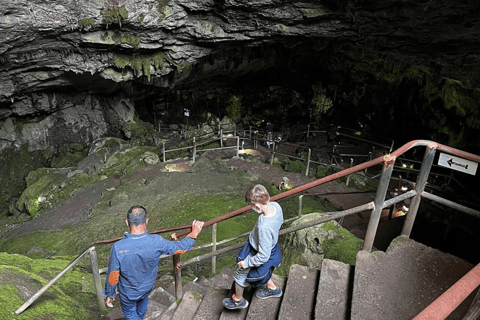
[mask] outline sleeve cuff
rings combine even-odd
[[[188,234],[187,237],[189,237],[195,240],[196,240],[197,237],[198,236],[192,233]]]

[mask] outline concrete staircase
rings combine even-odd
[[[202,280],[184,285],[184,297],[178,302],[165,290],[158,288],[152,293],[148,313],[146,319],[183,320],[258,320],[336,319],[367,320],[385,319],[392,320],[410,320],[471,269],[472,265],[456,257],[425,246],[412,240],[399,237],[394,240],[386,252],[379,251],[371,253],[359,252],[355,268],[334,260],[323,259],[321,271],[298,265],[292,265],[288,277],[284,279],[274,275],[274,279],[283,289],[283,297],[260,300],[255,297],[253,289],[247,289],[245,295],[250,303],[248,309],[238,310],[228,310],[223,308],[221,299],[231,296],[232,292],[231,270],[226,270],[209,280]],[[449,320],[462,319],[474,299],[475,291],[456,311],[449,316]]]

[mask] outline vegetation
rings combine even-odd
[[[64,276],[33,304],[18,316],[13,317],[12,313],[24,303],[28,295],[33,294],[55,276],[73,260],[74,256],[56,257],[49,259],[33,259],[16,254],[8,254],[0,251],[0,259],[2,263],[0,267],[0,318],[5,319],[85,319],[95,317],[98,310],[91,310],[89,303],[95,296],[92,275],[88,273],[89,265],[81,262]]]
[[[107,24],[107,25],[115,23],[117,23],[121,25],[121,21],[127,18],[128,17],[128,13],[124,6],[114,9],[110,9],[100,10],[100,13],[103,19],[103,23]]]
[[[81,29],[87,29],[95,24],[95,18],[83,18],[85,19],[80,19],[78,23]]]

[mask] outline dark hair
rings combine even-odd
[[[266,205],[270,200],[270,196],[267,190],[263,185],[259,184],[253,186],[248,189],[245,195],[245,199],[247,203],[259,203],[263,205]]]
[[[137,205],[130,208],[127,213],[127,218],[129,225],[133,225],[137,226],[141,224],[145,224],[146,222],[147,217],[147,213],[146,209],[142,206]]]

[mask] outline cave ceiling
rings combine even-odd
[[[433,126],[425,120],[420,124],[437,130],[448,119],[456,119],[445,134],[456,130],[456,140],[463,139],[464,128],[459,124],[470,118],[469,129],[476,129],[470,135],[477,136],[480,74],[480,3],[473,1],[452,1],[442,0],[420,1],[395,0],[375,1],[327,0],[323,1],[247,0],[81,0],[77,1],[35,0],[3,0],[0,9],[0,119],[51,112],[44,107],[37,109],[23,106],[34,104],[32,94],[52,92],[126,96],[133,101],[160,95],[176,90],[195,91],[227,90],[232,93],[255,98],[263,90],[277,86],[300,92],[311,89],[315,84],[321,82],[332,99],[336,99],[339,112],[352,112],[352,105],[362,107],[354,113],[358,123],[387,121],[387,127],[399,120],[407,122],[408,118],[388,106],[397,106],[414,113],[419,118],[437,118]],[[436,115],[430,109],[441,104],[448,114]],[[342,110],[342,101],[348,101],[349,106]],[[420,97],[424,105],[411,102]],[[411,126],[404,125],[404,132],[411,132]],[[30,97],[31,102],[25,103],[25,97]]]
[[[249,91],[269,85],[300,86],[312,82],[331,60],[331,55],[335,53],[347,60],[349,51],[367,51],[389,56],[398,61],[433,68],[439,75],[459,80],[468,79],[472,85],[478,84],[480,52],[479,3],[464,1],[305,1],[301,2],[266,0],[251,1],[221,0],[180,1],[176,0],[123,0],[87,1],[3,0],[0,9],[0,101],[5,109],[17,97],[36,91],[65,89],[104,93],[122,92],[134,95],[142,95],[169,89],[204,90],[223,88]]]

